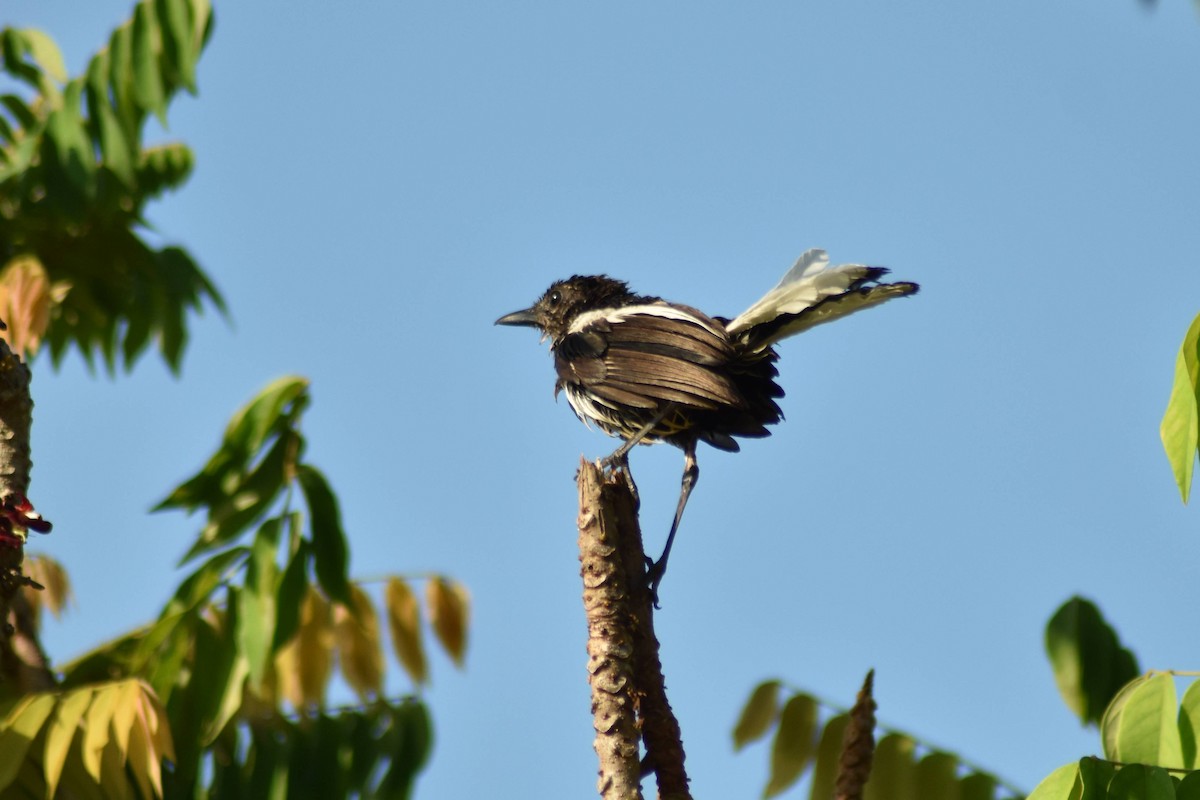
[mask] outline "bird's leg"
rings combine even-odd
[[[670,551],[690,494],[698,479],[699,472],[696,456],[696,441],[691,441],[684,447],[685,463],[682,479],[681,492],[676,511],[663,553],[658,561],[649,563],[648,572],[651,594],[655,607],[658,608],[658,588],[664,576]]]
[[[606,466],[626,463],[627,454],[631,448],[642,441],[665,418],[667,414],[675,408],[675,403],[668,403],[652,417],[650,421],[622,443],[611,455],[602,460]]]
[[[650,419],[651,420],[625,441],[609,456],[603,459],[601,463],[607,468],[618,467],[626,467],[622,471],[634,501],[635,510],[640,508],[640,497],[631,472],[628,468],[628,462],[627,458],[629,450],[644,439],[665,417],[675,407],[675,403],[668,403]]]

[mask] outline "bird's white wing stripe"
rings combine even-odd
[[[719,338],[725,338],[724,332],[715,328],[712,321],[691,313],[686,310],[664,304],[649,304],[628,306],[614,309],[599,309],[581,314],[573,321],[568,330],[569,334],[579,333],[589,325],[599,321],[604,321],[610,324],[617,324],[632,316],[639,315],[655,316],[692,323],[706,329]]]

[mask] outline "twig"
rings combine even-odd
[[[844,734],[836,782],[836,800],[862,800],[864,788],[870,776],[875,746],[873,735],[876,704],[872,696],[874,669],[868,672],[850,715],[850,720]]]

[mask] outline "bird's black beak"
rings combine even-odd
[[[539,327],[537,316],[533,309],[531,308],[507,314],[496,320],[495,325],[501,325]]]

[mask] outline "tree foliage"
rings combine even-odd
[[[752,690],[733,730],[734,748],[739,750],[754,742],[771,737],[768,778],[762,797],[770,798],[788,791],[806,775],[811,775],[809,800],[833,800],[846,730],[852,719],[851,713],[820,700],[805,691],[793,690],[782,700],[783,682],[773,679],[762,682]],[[948,751],[924,743],[909,733],[885,729],[875,748],[863,796],[867,800],[989,800],[1020,797],[1020,791],[1002,779]]]
[[[98,354],[111,371],[120,360],[129,368],[154,339],[170,369],[178,371],[187,337],[187,316],[207,302],[224,311],[224,299],[188,253],[179,247],[152,245],[146,238],[146,203],[185,182],[195,161],[189,147],[178,142],[147,145],[145,132],[151,115],[165,127],[169,103],[182,90],[195,93],[196,64],[212,30],[212,14],[207,0],[141,0],[132,17],[113,32],[106,47],[92,57],[84,74],[68,79],[61,54],[51,38],[38,30],[7,28],[0,32],[0,64],[9,84],[0,96],[0,314],[14,327],[13,347],[30,355],[44,339],[56,364],[73,345],[92,363]]]
[[[1200,354],[1200,315],[1190,325],[1177,356],[1173,384],[1168,404],[1160,428],[1161,439],[1184,502],[1189,500],[1193,472],[1200,440]]]
[[[157,508],[199,515],[203,521],[182,562],[188,573],[155,619],[50,672],[39,664],[52,689],[35,691],[0,669],[0,795],[30,797],[226,797],[407,798],[432,746],[432,721],[418,693],[429,680],[424,644],[430,632],[460,667],[467,648],[470,602],[465,588],[443,575],[424,576],[424,602],[408,577],[385,574],[386,591],[351,579],[349,546],[333,484],[305,456],[301,420],[310,400],[308,380],[287,376],[273,382],[233,416],[217,449],[197,473],[167,494]],[[46,33],[8,28],[0,32],[0,67],[9,80],[0,97],[0,312],[11,349],[29,358],[46,342],[54,364],[74,345],[88,361],[130,367],[154,339],[167,365],[178,372],[187,339],[187,316],[207,302],[224,311],[223,298],[184,249],[150,243],[144,216],[147,202],[187,180],[194,157],[184,143],[146,145],[146,126],[165,125],[168,105],[180,90],[196,91],[196,64],[213,28],[208,0],[142,0],[80,76],[68,79],[61,54]],[[24,538],[7,550],[21,569],[14,608],[35,635],[44,608],[57,615],[71,595],[66,573],[48,558],[21,561]],[[398,663],[411,679],[404,694],[388,693],[383,616]],[[333,707],[328,699],[335,663],[358,702]],[[44,530],[37,515],[24,505],[3,511]]]
[[[308,381],[287,376],[271,383],[233,417],[216,452],[196,474],[176,487],[157,507],[202,514],[201,529],[182,562],[192,568],[155,620],[61,667],[61,682],[56,691],[9,698],[6,716],[0,707],[0,754],[23,753],[20,767],[0,768],[0,791],[17,784],[36,796],[51,797],[59,784],[85,797],[124,783],[122,792],[134,797],[221,797],[240,785],[258,787],[250,796],[407,798],[415,776],[428,758],[432,735],[428,711],[416,696],[389,697],[386,691],[384,643],[375,602],[366,586],[348,578],[348,546],[335,494],[321,471],[304,460],[305,441],[299,426],[310,399]],[[407,578],[385,576],[384,606],[396,658],[417,690],[428,680],[423,641],[426,623],[451,658],[462,664],[470,609],[464,587],[441,575],[427,578],[424,610]],[[335,662],[360,702],[331,709],[326,700]],[[46,605],[60,604],[66,579],[57,579]],[[38,574],[57,572],[43,563]]]
[[[1092,601],[1077,596],[1069,599],[1050,617],[1045,632],[1045,648],[1063,701],[1084,725],[1098,725],[1102,757],[1087,756],[1056,769],[1036,787],[1027,800],[1200,800],[1200,672],[1151,671],[1139,675],[1138,661]],[[832,711],[821,726],[821,702],[797,690],[781,705],[782,681],[768,679],[753,689],[733,732],[735,750],[774,732],[766,798],[790,788],[811,767],[811,800],[831,800],[835,796],[830,774],[838,753],[831,742],[839,741],[848,716]],[[876,746],[870,778],[861,797],[873,800],[947,799],[992,800],[999,792],[1015,793],[994,776],[963,764],[956,755],[924,746],[908,734],[890,732]],[[1173,389],[1160,432],[1183,499],[1187,502],[1200,436],[1200,320],[1198,316],[1187,331],[1178,356]],[[1191,679],[1180,696],[1178,683],[1184,678]]]

